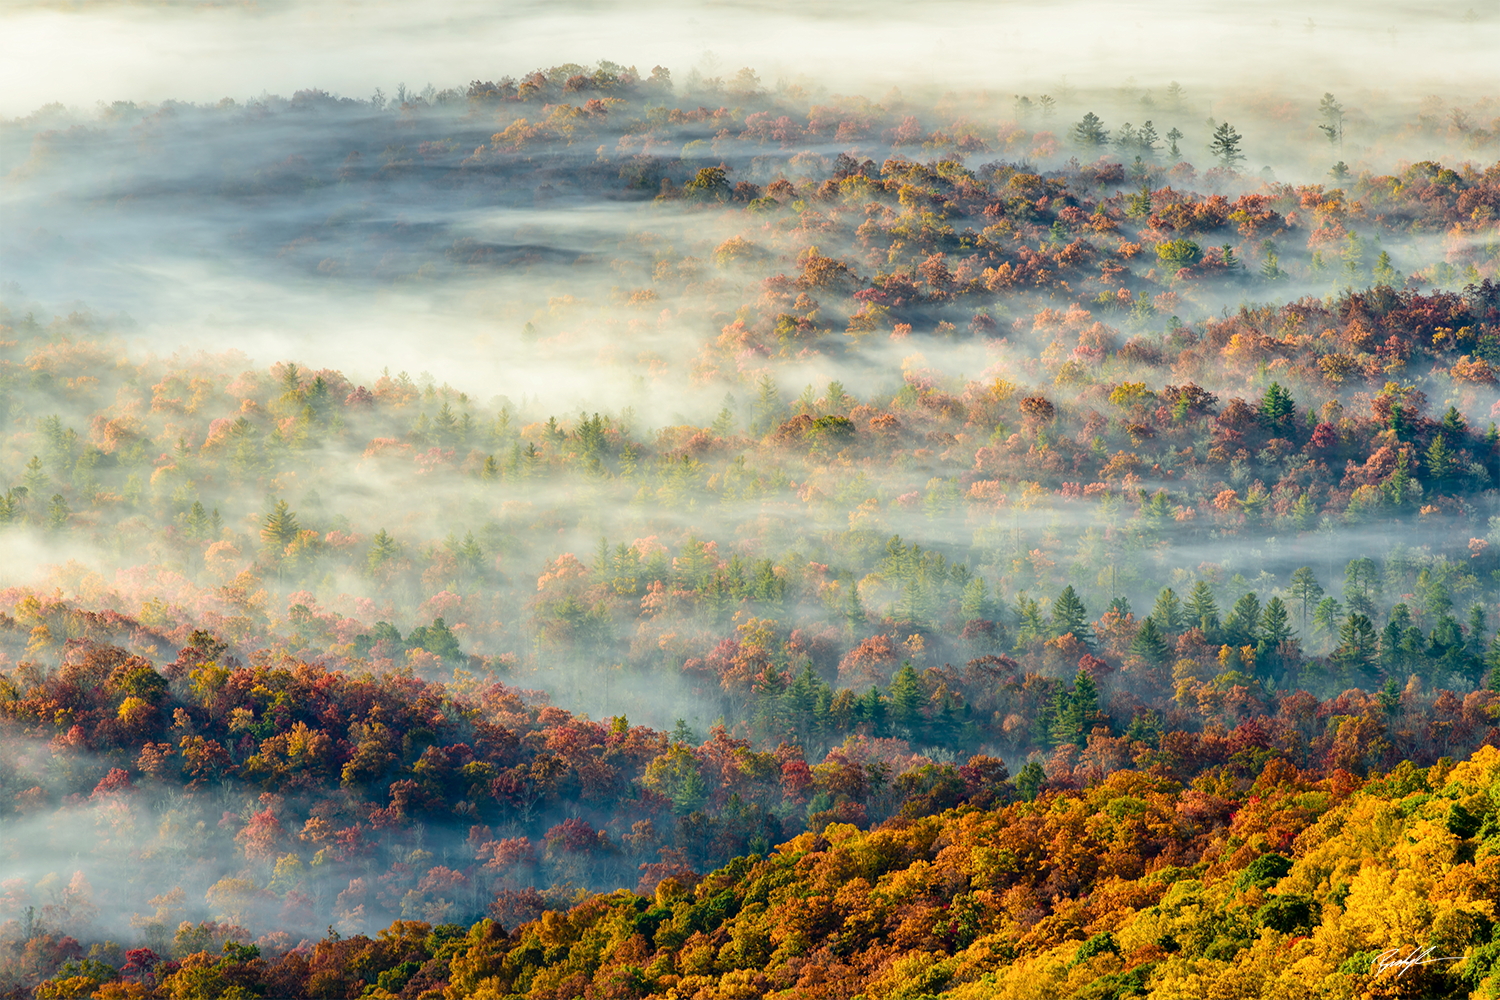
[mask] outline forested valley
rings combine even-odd
[[[752,71],[672,74],[604,61],[355,100],[313,89],[241,102],[53,106],[0,122],[10,235],[0,247],[0,913],[0,992],[18,998],[617,998],[1361,997],[1500,996],[1500,107],[1393,95],[1255,94],[1212,104],[1174,80],[1099,91],[849,95]],[[1420,946],[1442,961],[1382,974],[1380,953]]]

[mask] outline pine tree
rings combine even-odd
[[[1259,625],[1261,614],[1260,602],[1254,592],[1247,592],[1238,599],[1231,609],[1224,622],[1225,641],[1236,647],[1257,644],[1259,637]]]
[[[1348,673],[1367,670],[1372,664],[1377,647],[1377,637],[1372,624],[1366,615],[1352,613],[1346,619],[1340,630],[1340,643],[1334,654],[1334,659]]]
[[[1156,624],[1162,634],[1179,634],[1188,626],[1188,620],[1184,612],[1181,600],[1171,588],[1164,588],[1159,594],[1150,617]]]
[[[1377,693],[1377,699],[1381,706],[1383,711],[1388,718],[1394,717],[1400,708],[1400,691],[1393,676],[1387,679],[1381,690]]]
[[[1174,126],[1167,134],[1166,137],[1170,144],[1168,151],[1173,161],[1176,162],[1181,160],[1182,156],[1178,143],[1186,135]]]
[[[1336,146],[1342,152],[1342,141],[1344,133],[1344,108],[1334,97],[1331,93],[1325,92],[1320,102],[1319,113],[1324,122],[1317,127],[1324,132],[1331,145]]]
[[[1273,596],[1267,603],[1261,615],[1260,630],[1262,640],[1269,646],[1274,647],[1291,637],[1292,633],[1289,623],[1289,611],[1279,596]]]
[[[1301,604],[1303,629],[1307,629],[1310,609],[1322,596],[1324,592],[1311,567],[1305,566],[1293,571],[1289,591]]]
[[[1091,645],[1093,640],[1092,632],[1085,607],[1071,585],[1067,585],[1055,601],[1052,614],[1052,630],[1054,636],[1062,636],[1070,633],[1078,640],[1086,645]]]
[[[1375,613],[1374,599],[1380,596],[1382,588],[1381,574],[1376,564],[1368,557],[1361,557],[1351,561],[1346,568],[1346,581],[1344,589],[1345,604],[1349,609],[1369,616]]]
[[[1471,606],[1468,617],[1464,644],[1466,653],[1477,659],[1482,658],[1484,651],[1483,638],[1487,631],[1486,617],[1483,606],[1477,603]]]
[[[1219,611],[1208,582],[1200,580],[1194,586],[1186,606],[1187,614],[1193,626],[1201,629],[1210,639],[1217,634],[1219,627]]]
[[[1154,617],[1146,617],[1132,642],[1131,651],[1154,666],[1163,666],[1170,660],[1171,652]]]
[[[888,708],[886,700],[881,694],[877,686],[872,686],[865,696],[860,700],[860,714],[862,719],[868,726],[871,737],[883,737],[887,735],[887,724]]]
[[[399,554],[399,546],[383,527],[373,537],[371,547],[367,557],[367,565],[371,573],[375,572]]]
[[[1387,502],[1399,510],[1407,506],[1411,497],[1417,494],[1417,489],[1410,475],[1409,468],[1409,452],[1404,448],[1398,452],[1396,469],[1383,487]],[[1393,406],[1393,411],[1399,407]]]
[[[279,499],[267,516],[260,533],[264,545],[270,550],[281,550],[296,538],[301,529],[297,522],[295,513],[290,510],[285,499]]]
[[[1455,468],[1455,460],[1442,435],[1434,435],[1432,443],[1426,452],[1426,464],[1429,482],[1436,488],[1444,485],[1451,478]]]
[[[966,585],[961,598],[960,608],[965,620],[988,619],[993,615],[993,605],[987,594],[987,587],[982,577],[975,576]]]
[[[1218,126],[1209,147],[1214,156],[1220,159],[1226,169],[1233,170],[1236,164],[1247,159],[1239,150],[1243,137],[1226,121]]]
[[[767,374],[762,376],[759,385],[759,394],[756,405],[754,431],[763,435],[774,429],[779,423],[784,409],[775,380]]]
[[[1039,795],[1045,783],[1045,772],[1040,762],[1032,760],[1028,762],[1017,775],[1014,782],[1017,791],[1024,800],[1028,802],[1034,801]]]
[[[1339,602],[1333,596],[1327,596],[1322,599],[1314,609],[1313,618],[1314,633],[1326,642],[1331,640],[1338,630],[1342,619],[1342,609]]]
[[[40,497],[43,493],[45,488],[50,485],[50,478],[44,470],[40,457],[35,454],[25,467],[22,483],[30,495]]]
[[[54,494],[49,503],[47,514],[47,527],[49,531],[60,532],[65,528],[71,512],[65,498],[60,494]]]
[[[922,723],[921,708],[925,700],[919,678],[910,661],[905,661],[892,680],[889,691],[891,721],[915,737]]]
[[[1274,381],[1267,389],[1262,398],[1259,409],[1259,418],[1261,423],[1273,437],[1290,437],[1295,427],[1296,406],[1289,392]]]
[[[1048,638],[1047,624],[1041,613],[1039,602],[1034,599],[1029,599],[1024,593],[1018,595],[1016,612],[1019,623],[1017,629],[1017,649],[1022,648],[1033,642],[1044,640]]]
[[[1074,145],[1086,151],[1101,149],[1109,144],[1109,130],[1104,128],[1102,121],[1093,112],[1089,112],[1071,128],[1069,135]]]
[[[1390,288],[1394,288],[1402,284],[1402,276],[1394,267],[1391,257],[1387,251],[1382,250],[1378,257],[1372,273],[1375,285]]]

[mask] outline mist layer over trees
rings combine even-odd
[[[1033,92],[848,93],[706,63],[682,74],[603,61],[354,99],[312,89],[242,101],[50,107],[0,123],[6,230],[0,237],[0,548],[0,985],[19,996],[1021,995],[1044,979],[1057,995],[1178,995],[1211,981],[1255,995],[1302,978],[1330,994],[1376,981],[1375,953],[1430,942],[1464,961],[1421,973],[1432,996],[1482,988],[1496,953],[1485,903],[1500,692],[1500,121],[1491,98],[1362,93],[1222,94],[1171,81]],[[1381,842],[1366,868],[1349,859],[1364,829]]]

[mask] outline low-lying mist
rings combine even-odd
[[[25,69],[38,41],[67,28],[74,46],[4,96],[0,136],[0,814],[6,940],[109,938],[180,956],[252,938],[279,954],[328,928],[370,934],[391,920],[520,922],[594,891],[680,881],[805,830],[1024,796],[1148,759],[1190,781],[1164,736],[1295,743],[1307,766],[1367,769],[1438,756],[1490,738],[1472,725],[1440,746],[1416,724],[1357,744],[1326,725],[1359,699],[1441,724],[1498,700],[1500,595],[1500,167],[1489,14],[1413,17],[1398,7],[1256,8],[1254,25],[1184,19],[1149,8],[938,5],[850,21],[821,5],[510,10],[503,19],[457,4],[419,25],[392,4],[31,8],[0,15],[0,56]],[[635,64],[561,61],[598,47],[641,51],[648,23],[654,55]],[[368,94],[372,65],[433,86]],[[724,40],[787,37],[778,65]],[[30,985],[43,973],[18,957],[2,974]],[[1312,51],[1328,82],[1290,78]],[[1091,23],[1107,43],[1065,34],[1066,23]],[[130,41],[150,37],[150,71]]]

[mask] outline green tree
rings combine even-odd
[[[1017,649],[1023,648],[1034,642],[1047,640],[1048,636],[1047,624],[1042,614],[1039,603],[1036,599],[1030,599],[1023,593],[1017,597]]]
[[[1188,626],[1189,620],[1184,611],[1181,600],[1172,588],[1164,588],[1159,594],[1150,617],[1156,624],[1162,634],[1179,634]]]
[[[1369,669],[1374,660],[1378,645],[1377,634],[1369,618],[1363,614],[1351,613],[1344,621],[1339,634],[1339,645],[1332,656],[1347,674]]]
[[[1471,606],[1466,624],[1464,644],[1465,650],[1468,655],[1476,659],[1482,659],[1484,654],[1484,638],[1487,633],[1487,626],[1486,617],[1483,606],[1477,603]]]
[[[264,546],[271,551],[279,551],[298,537],[300,530],[295,513],[289,509],[288,503],[283,499],[278,499],[270,512],[264,520],[260,534]]]
[[[684,196],[692,200],[725,202],[729,200],[731,192],[724,167],[702,167],[684,189]]]
[[[1219,629],[1219,610],[1210,587],[1206,581],[1199,580],[1195,585],[1189,597],[1186,608],[1188,616],[1194,626],[1200,628],[1211,642]]]
[[[1331,641],[1333,636],[1337,634],[1343,616],[1340,604],[1333,596],[1326,596],[1314,608],[1313,619],[1314,634],[1327,642]]]
[[[1102,120],[1092,112],[1088,112],[1071,129],[1069,135],[1074,145],[1083,150],[1090,151],[1106,147],[1109,143],[1109,130],[1103,127]]]
[[[756,405],[754,431],[760,434],[764,434],[775,428],[780,422],[784,409],[775,380],[767,374],[762,376],[759,385],[759,393]]]
[[[71,512],[65,498],[60,494],[54,494],[49,502],[47,513],[47,529],[52,532],[61,532],[66,526]]]
[[[1434,435],[1433,440],[1426,453],[1427,480],[1436,488],[1447,485],[1452,478],[1456,468],[1456,459],[1444,439],[1443,435]]]
[[[1070,634],[1086,645],[1092,645],[1093,637],[1086,609],[1071,584],[1067,585],[1055,601],[1052,614],[1052,629],[1054,637]]]
[[[45,488],[50,485],[50,478],[44,469],[40,456],[34,455],[25,467],[25,472],[22,479],[22,484],[30,495],[40,497],[43,493]]]
[[[1269,599],[1261,615],[1260,624],[1260,633],[1263,642],[1273,648],[1291,637],[1292,631],[1289,622],[1289,611],[1279,596],[1274,596]]]
[[[1300,602],[1303,630],[1307,630],[1310,610],[1323,595],[1324,591],[1319,583],[1311,567],[1305,566],[1295,570],[1291,578],[1289,590],[1292,596]]]
[[[1209,147],[1214,156],[1219,159],[1225,168],[1233,170],[1236,164],[1243,161],[1247,158],[1239,151],[1243,138],[1227,121],[1218,126]]]
[[[1171,651],[1154,617],[1146,617],[1131,644],[1131,651],[1154,666],[1164,666],[1170,659]]]
[[[987,593],[987,587],[982,577],[976,575],[966,585],[961,597],[960,608],[965,620],[992,618],[994,611],[994,606]]]
[[[1400,286],[1403,280],[1400,272],[1395,269],[1388,251],[1382,250],[1378,256],[1372,272],[1374,283],[1378,286],[1393,288]]]
[[[905,661],[892,679],[889,691],[891,722],[913,735],[917,735],[923,721],[921,711],[925,700],[919,678],[910,661]]]
[[[1166,135],[1169,145],[1168,152],[1174,162],[1180,161],[1182,157],[1178,142],[1186,136],[1178,129],[1174,126]]]
[[[1261,611],[1260,603],[1255,593],[1247,592],[1241,596],[1231,608],[1224,622],[1224,641],[1235,647],[1254,645],[1258,642]]]
[[[1040,793],[1045,782],[1045,772],[1040,762],[1032,760],[1028,762],[1017,775],[1014,781],[1017,791],[1024,800],[1028,802],[1034,801]]]
[[[1369,616],[1375,614],[1375,600],[1382,593],[1383,579],[1381,572],[1373,560],[1368,557],[1361,557],[1351,561],[1346,568],[1346,580],[1343,592],[1346,606],[1351,610]]]
[[[1296,413],[1295,404],[1289,392],[1274,381],[1267,389],[1262,398],[1259,408],[1259,418],[1261,423],[1273,437],[1285,438],[1290,437],[1294,430]]]
[[[1319,113],[1322,123],[1318,125],[1319,130],[1324,132],[1331,145],[1336,146],[1341,152],[1344,132],[1344,108],[1331,93],[1325,92],[1320,102]]]
[[[370,572],[374,573],[393,560],[399,555],[399,546],[383,527],[374,535],[367,559],[367,566]]]

